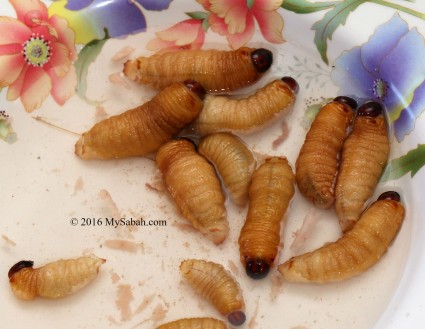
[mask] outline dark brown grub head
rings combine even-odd
[[[251,278],[255,280],[261,279],[265,278],[268,274],[270,269],[270,265],[267,261],[259,259],[250,259],[246,261],[246,274]]]
[[[358,108],[357,115],[362,116],[372,117],[376,117],[383,113],[383,108],[381,104],[377,102],[373,101],[370,101],[363,104]]]
[[[352,98],[345,96],[339,96],[335,98],[334,99],[333,101],[345,104],[349,106],[352,110],[354,110],[356,109],[358,105],[356,101]]]
[[[19,271],[24,268],[30,267],[31,268],[33,267],[34,263],[33,261],[28,261],[22,260],[24,261],[21,261],[12,266],[8,272],[8,278],[10,279],[13,275]]]
[[[257,72],[262,73],[266,72],[271,66],[273,62],[273,55],[271,51],[263,48],[261,48],[254,50],[251,54],[251,59]]]
[[[203,86],[198,82],[194,80],[189,79],[182,82],[185,84],[188,89],[197,94],[200,99],[203,100],[205,96],[206,92]]]
[[[287,84],[290,89],[296,94],[299,92],[299,85],[296,80],[291,77],[287,76],[283,77],[282,76],[281,81],[282,81],[286,84]]]
[[[239,326],[245,323],[246,317],[245,313],[244,312],[239,310],[231,313],[227,316],[228,321],[233,325],[235,326]]]
[[[400,197],[399,193],[398,193],[394,191],[389,191],[382,193],[378,198],[378,200],[391,200],[395,201],[400,202]]]

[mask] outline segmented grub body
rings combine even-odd
[[[296,98],[296,93],[292,88],[292,84],[286,83],[279,78],[269,83],[248,97],[242,98],[236,98],[228,96],[207,95],[204,102],[204,106],[200,114],[194,122],[193,126],[196,132],[202,135],[225,131],[229,132],[246,133],[250,133],[260,129],[285,113],[291,108]]]
[[[14,265],[9,271],[9,282],[12,290],[16,297],[25,300],[30,300],[36,297],[53,298],[59,298],[67,296],[78,291],[87,285],[96,278],[100,267],[105,261],[105,260],[92,255],[90,256],[84,256],[76,259],[60,260],[47,264],[39,268],[33,269],[33,261],[21,261]]]
[[[353,129],[344,144],[341,157],[341,161],[335,191],[335,207],[342,230],[345,231],[351,228],[353,224],[357,221],[365,207],[367,202],[372,196],[378,182],[380,176],[387,162],[389,151],[389,139],[385,119],[382,113],[376,117],[364,116],[357,116],[354,121]]]
[[[193,226],[205,235],[216,244],[222,243],[228,233],[227,213],[224,205],[225,201],[225,196],[219,179],[212,164],[211,164],[202,156],[197,153],[194,146],[190,141],[183,139],[169,141],[158,150],[156,157],[156,161],[157,165],[161,171],[167,188],[183,216],[190,221]]]
[[[93,126],[89,131],[84,133],[75,145],[75,153],[84,159],[101,159],[120,158],[134,156],[142,156],[155,151],[164,143],[169,140],[196,117],[202,109],[203,103],[201,98],[202,94],[191,90],[186,83],[175,83],[161,91],[149,101],[138,107],[102,121]]]
[[[215,306],[218,311],[228,319],[231,324],[236,325],[242,325],[245,321],[245,315],[244,311],[245,305],[243,298],[242,292],[239,285],[231,275],[222,265],[209,261],[193,259],[189,259],[181,262],[180,266],[180,270],[183,276],[193,288],[198,293]]]
[[[161,89],[174,82],[183,81],[187,79],[193,79],[201,83],[207,91],[212,92],[232,91],[246,86],[256,82],[269,67],[272,63],[272,54],[269,50],[243,47],[236,50],[228,51],[216,50],[212,49],[208,50],[183,50],[175,52],[169,52],[153,55],[149,57],[140,57],[134,60],[127,61],[124,66],[124,74],[130,79],[139,83],[152,85],[157,88]],[[257,65],[255,55],[259,53],[261,58],[261,56],[266,57],[263,61],[268,61],[267,65]]]
[[[332,101],[322,107],[313,122],[308,132],[296,162],[296,181],[300,191],[304,196],[310,200],[317,206],[321,208],[329,208],[334,204],[335,198],[335,183],[338,170],[340,153],[344,142],[348,134],[348,130],[353,120],[354,113],[351,107],[344,103],[337,101]]]
[[[280,243],[281,225],[284,215],[295,192],[295,178],[292,170],[286,158],[276,157],[270,157],[253,173],[249,193],[249,205],[248,212],[245,223],[241,230],[239,238],[240,258],[242,263],[246,268],[247,274],[254,279],[260,279],[266,276],[276,257]]]
[[[224,322],[213,318],[203,317],[205,318],[186,318],[173,321],[159,326],[155,329],[228,329]]]
[[[323,283],[348,279],[365,271],[379,261],[381,257],[387,250],[390,244],[395,237],[400,227],[404,217],[404,207],[399,201],[393,200],[378,200],[371,205],[354,225],[352,229],[348,231],[338,240],[313,251],[297,256],[293,257],[278,267],[279,271],[286,280],[294,282],[312,282]]]
[[[215,167],[230,197],[237,205],[244,206],[248,200],[248,188],[251,180],[251,176],[256,167],[256,161],[252,152],[239,137],[228,133],[218,133],[209,135],[202,139],[198,147],[198,152],[209,160]]]

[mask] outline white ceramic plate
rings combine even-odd
[[[0,147],[0,230],[1,274],[0,289],[2,297],[1,322],[5,328],[150,328],[181,317],[204,316],[221,317],[215,309],[197,296],[181,278],[177,265],[185,258],[203,258],[223,264],[240,282],[245,297],[247,321],[243,328],[271,329],[362,328],[423,328],[425,324],[423,295],[425,270],[424,246],[425,224],[420,216],[423,202],[425,121],[422,112],[425,108],[425,4],[421,1],[311,1],[301,0],[271,1],[180,1],[176,0],[46,1],[46,8],[31,0],[11,0],[0,3],[0,81],[3,87],[0,96]],[[159,181],[154,162],[149,157],[107,161],[83,161],[73,153],[78,134],[87,130],[97,121],[147,101],[156,92],[129,82],[117,83],[123,62],[128,58],[153,53],[152,48],[174,45],[226,49],[246,44],[271,48],[275,56],[272,68],[261,81],[245,92],[250,92],[274,78],[289,75],[297,79],[301,88],[293,111],[262,131],[242,138],[259,154],[286,155],[293,166],[314,111],[322,101],[343,93],[363,100],[377,98],[385,103],[393,128],[389,171],[377,188],[375,196],[390,188],[401,193],[407,212],[402,228],[387,254],[369,271],[345,282],[321,285],[279,283],[274,272],[261,282],[248,279],[239,260],[237,238],[247,211],[226,202],[231,229],[228,239],[217,247],[186,225],[167,194],[151,188]],[[19,260],[33,260],[36,267],[61,258],[73,258],[92,252],[107,260],[95,281],[84,290],[64,299],[21,301],[14,297],[9,287],[6,271]],[[282,236],[284,247],[280,252],[278,262],[338,238],[340,234],[334,211],[320,211],[308,240],[297,249],[291,248],[295,233],[312,207],[297,193],[286,217]],[[157,226],[110,226],[105,218],[157,220]],[[121,49],[132,50],[127,56],[112,60]],[[273,144],[283,131],[290,132],[282,143]],[[105,37],[105,27],[110,37],[100,42]]]

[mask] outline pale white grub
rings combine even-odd
[[[96,278],[100,267],[106,260],[93,255],[79,257],[75,259],[63,259],[49,263],[39,268],[33,268],[34,261],[22,260],[11,267],[8,273],[10,287],[17,298],[25,300],[30,300],[39,297],[54,299],[58,298],[62,298],[77,292],[86,286]]]

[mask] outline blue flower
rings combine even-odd
[[[49,8],[49,14],[62,16],[68,20],[70,26],[76,34],[76,43],[86,43],[95,39],[102,39],[105,35],[104,30],[107,29],[110,37],[120,37],[139,32],[145,31],[147,26],[145,17],[141,9],[161,11],[168,8],[172,0],[58,0],[51,4]]]
[[[336,61],[331,75],[332,79],[340,88],[340,94],[354,97],[361,101],[366,99],[381,101],[385,106],[389,122],[394,125],[394,132],[398,141],[402,141],[406,135],[413,130],[416,118],[425,110],[425,48],[424,37],[415,29],[410,29],[405,21],[395,14],[390,21],[378,27],[367,43],[342,54]]]

